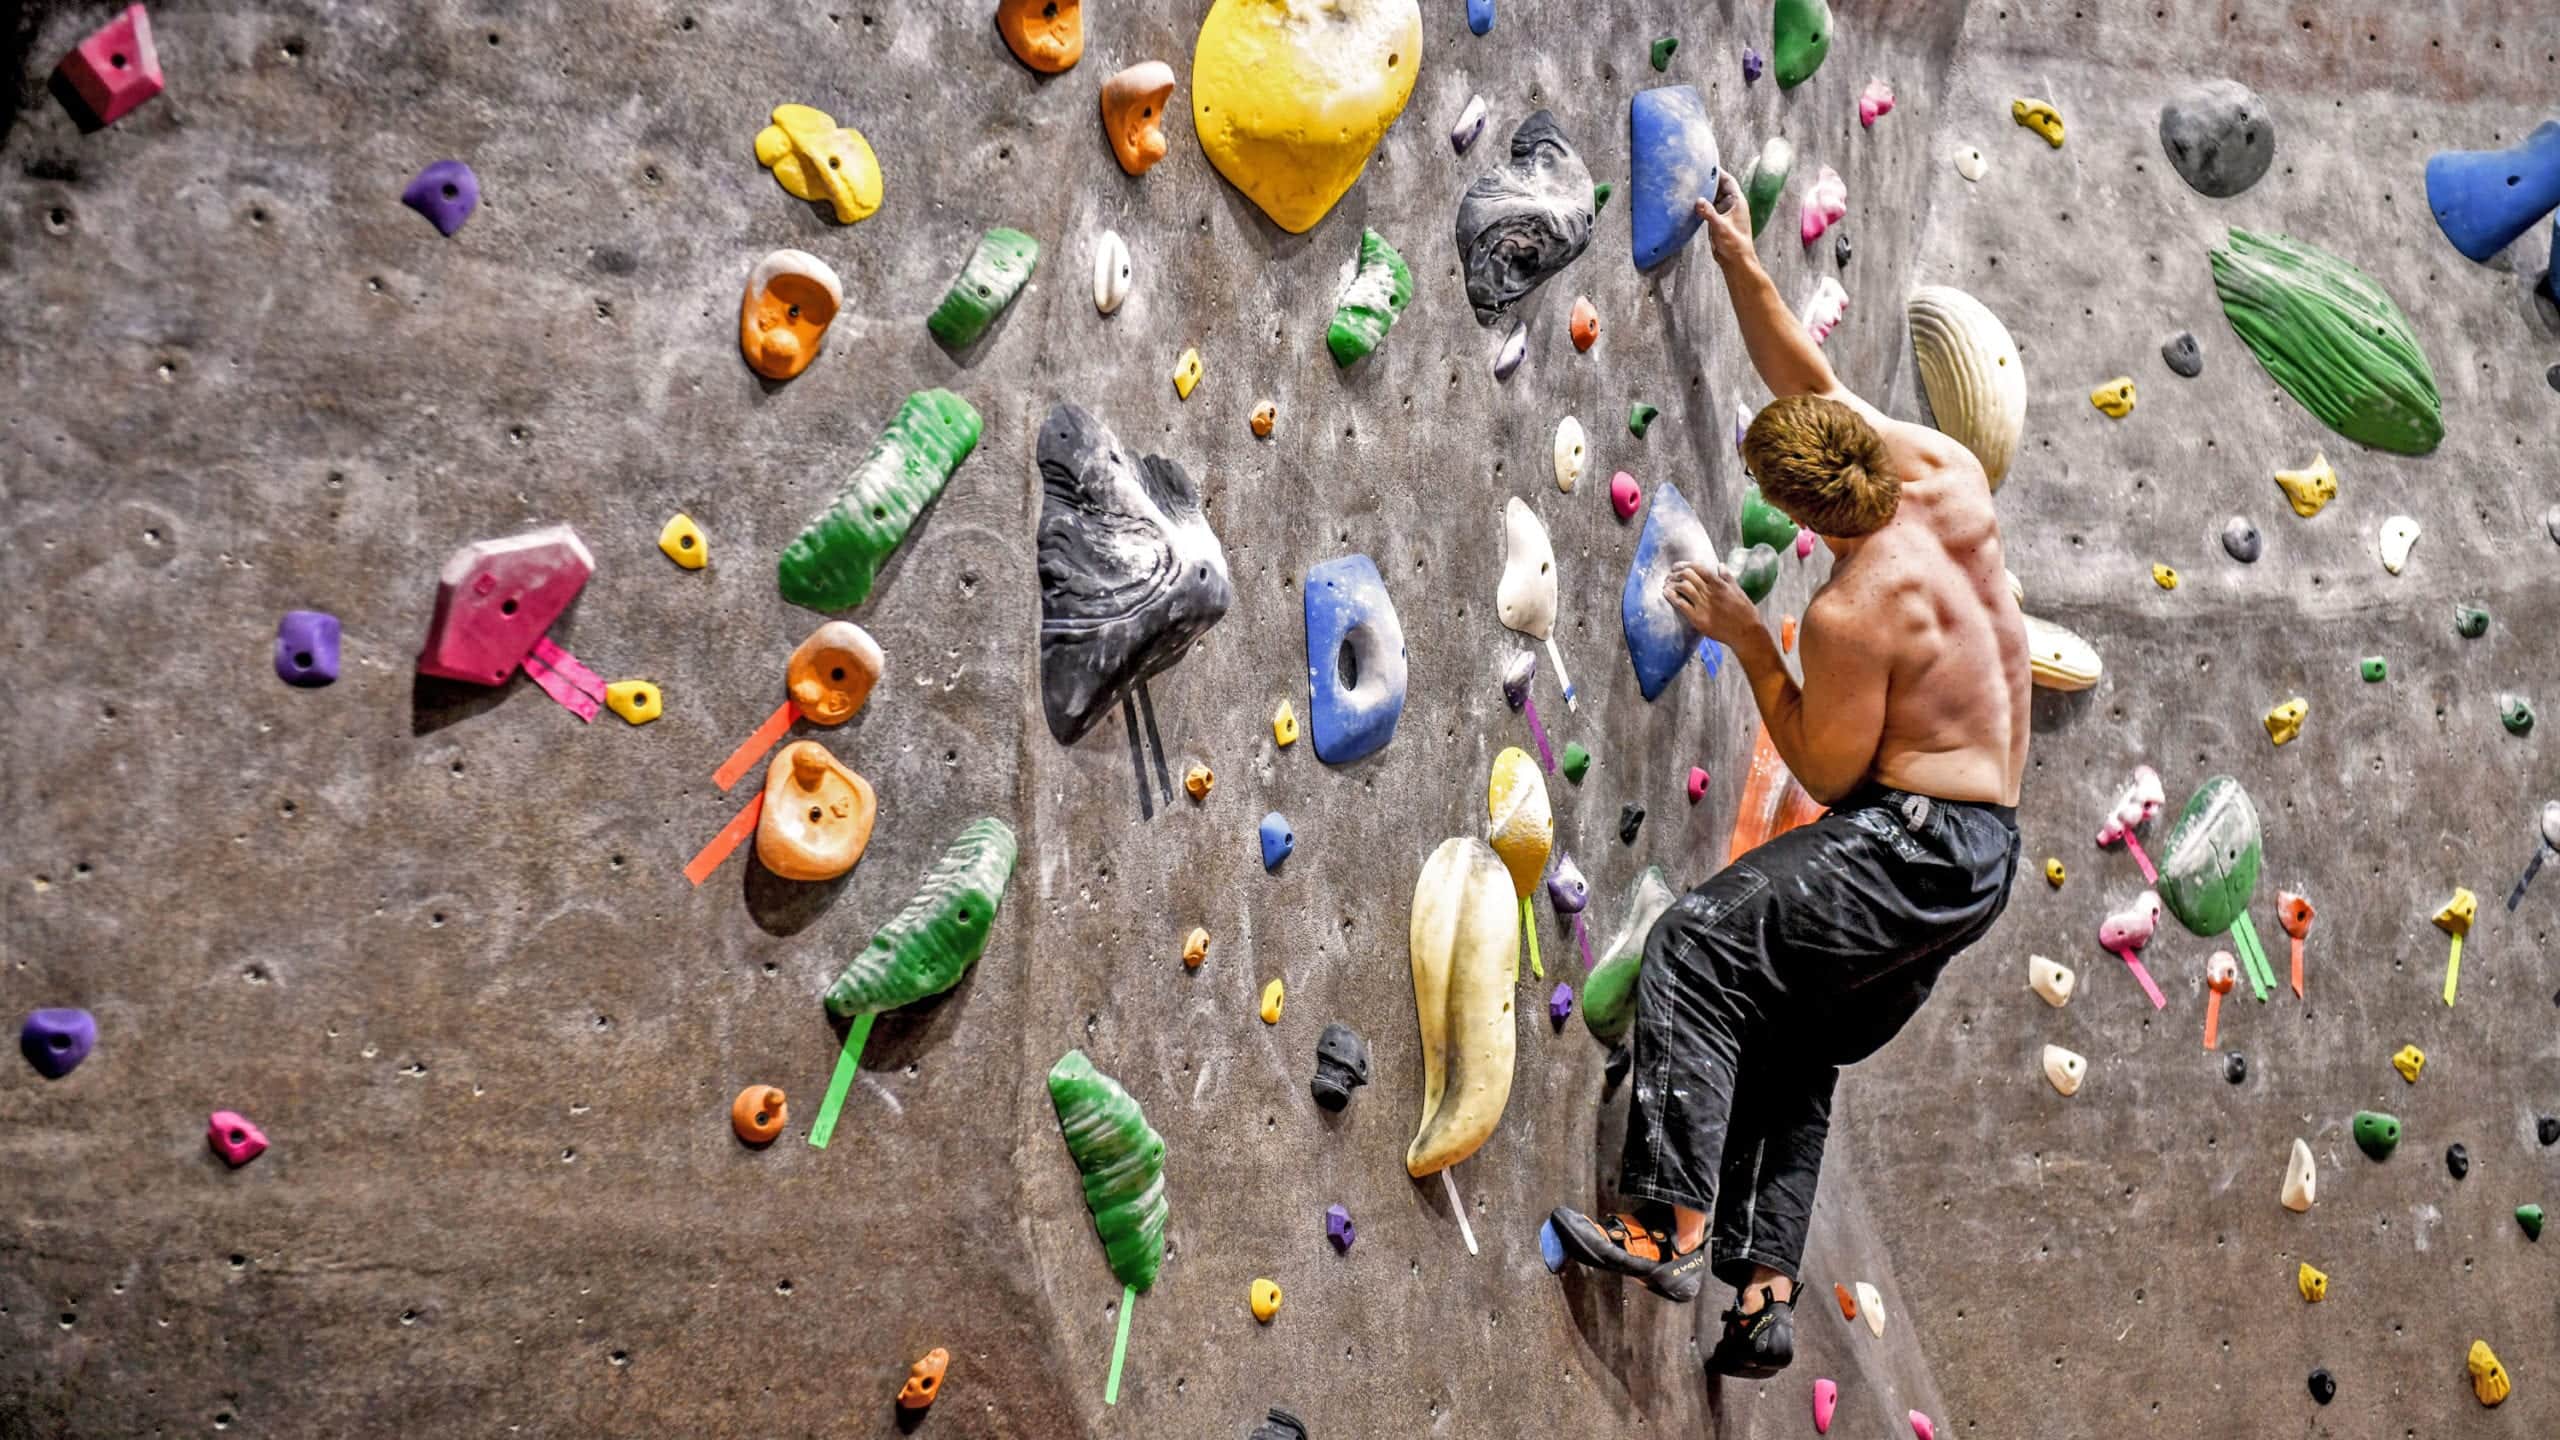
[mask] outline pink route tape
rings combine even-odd
[[[2131,950],[2116,950],[2156,1010],[2165,1009],[2165,998],[2144,966]]]
[[[600,702],[606,694],[606,686],[600,677],[570,653],[560,647],[546,634],[535,642],[531,656],[567,680],[576,689]]]
[[[600,707],[596,698],[580,690],[569,677],[557,671],[532,654],[528,654],[521,663],[526,674],[553,700],[587,723],[595,719]]]

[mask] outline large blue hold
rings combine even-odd
[[[1703,99],[1693,85],[1674,85],[1639,91],[1632,97],[1630,110],[1632,167],[1629,200],[1634,262],[1639,269],[1651,269],[1676,254],[1690,241],[1702,223],[1694,208],[1700,199],[1712,201],[1717,192],[1719,154]]]
[[[2435,154],[2426,164],[2425,181],[2430,208],[2442,232],[2456,249],[2475,262],[2486,262],[2560,205],[2560,121],[2546,120],[2521,142],[2503,151],[2452,151]]]
[[[1467,15],[1469,27],[1472,33],[1479,36],[1489,33],[1494,24],[1494,0],[1467,0]]]
[[[1356,553],[1316,565],[1305,575],[1304,606],[1310,692],[1310,733],[1318,758],[1326,764],[1348,764],[1372,754],[1391,740],[1407,695],[1406,647],[1400,621],[1373,560]]]
[[[1667,482],[1657,487],[1622,594],[1622,628],[1644,700],[1653,701],[1696,651],[1696,638],[1663,594],[1664,583],[1673,565],[1685,559],[1712,568],[1716,563],[1711,544],[1702,524],[1677,487]]]
[[[1274,871],[1294,850],[1294,835],[1289,822],[1279,811],[1268,812],[1260,823],[1259,836],[1262,861],[1267,871]]]

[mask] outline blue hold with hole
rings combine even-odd
[[[1275,871],[1294,850],[1294,834],[1289,822],[1282,813],[1276,811],[1267,813],[1261,822],[1259,835],[1262,860],[1266,871]]]
[[[1372,754],[1391,740],[1405,702],[1407,687],[1406,647],[1400,621],[1373,559],[1356,553],[1318,564],[1304,578],[1304,608],[1310,694],[1310,735],[1319,759],[1329,765],[1351,764]]]
[[[1474,35],[1482,36],[1490,32],[1494,24],[1494,0],[1467,0],[1467,13],[1469,28]]]
[[[1719,152],[1702,96],[1693,85],[1674,85],[1639,91],[1630,100],[1632,174],[1628,190],[1634,264],[1648,271],[1672,257],[1688,244],[1702,223],[1695,208],[1700,199],[1712,202],[1718,190]]]
[[[2487,262],[2560,205],[2560,120],[2546,120],[2515,146],[2499,151],[2451,151],[2435,154],[2426,164],[2425,179],[2429,206],[2440,229],[2456,249],[2475,262]]]

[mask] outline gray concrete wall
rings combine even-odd
[[[1421,79],[1368,177],[1304,237],[1280,233],[1212,173],[1188,122],[1188,58],[1202,3],[1090,6],[1083,62],[1056,80],[1025,71],[979,6],[169,4],[154,11],[169,92],[115,127],[80,134],[44,75],[103,9],[30,6],[0,143],[0,1010],[84,1004],[100,1016],[99,1053],[64,1082],[0,1083],[0,1433],[713,1435],[892,1433],[889,1396],[914,1355],[954,1354],[931,1433],[1238,1435],[1285,1403],[1319,1435],[1800,1434],[1812,1376],[1844,1386],[1842,1435],[1928,1409],[1943,1435],[2547,1434],[2559,1414],[2550,1292],[2514,1204],[2557,1203],[2534,1116],[2560,1104],[2543,956],[2559,880],[2497,909],[2553,786],[2545,736],[2511,739],[2494,714],[2502,688],[2558,704],[2546,451],[2560,419],[2554,320],[2527,299],[2545,241],[2485,268],[2434,231],[2418,173],[2438,146],[2510,143],[2549,105],[2560,22],[2524,6],[2425,4],[2383,18],[2255,2],[1846,8],[1823,73],[1797,92],[1743,86],[1766,10],[1509,1],[1491,37],[1428,5]],[[1856,253],[1831,355],[1861,391],[1916,414],[1900,298],[1914,282],[1971,289],[2007,319],[2032,379],[2027,450],[1999,505],[2032,608],[2081,628],[2109,678],[2086,695],[2039,698],[2028,852],[2072,868],[2059,892],[2025,887],[1896,1045],[1844,1081],[1811,1259],[1813,1285],[1875,1283],[1893,1322],[1881,1342],[1809,1303],[1800,1361],[1768,1384],[1710,1388],[1697,1369],[1696,1318],[1616,1284],[1557,1283],[1537,1263],[1537,1220],[1559,1200],[1592,1201],[1614,1170],[1618,1114],[1578,1020],[1556,1035],[1524,989],[1518,1081],[1500,1131],[1459,1173],[1482,1256],[1468,1257],[1437,1187],[1401,1169],[1418,1067],[1403,934],[1420,860],[1441,837],[1477,832],[1492,757],[1525,738],[1494,678],[1518,643],[1491,615],[1503,499],[1540,511],[1559,551],[1578,713],[1539,691],[1557,741],[1600,759],[1582,787],[1554,785],[1561,838],[1594,880],[1596,944],[1646,862],[1688,883],[1722,856],[1749,744],[1749,700],[1729,670],[1644,705],[1613,612],[1634,528],[1608,514],[1612,469],[1677,482],[1720,534],[1741,486],[1729,419],[1761,394],[1702,254],[1647,279],[1627,263],[1626,209],[1529,305],[1532,352],[1506,387],[1456,278],[1450,217],[1464,184],[1532,109],[1554,108],[1598,177],[1624,182],[1628,92],[1669,30],[1684,40],[1667,78],[1698,83],[1737,161],[1776,128],[1848,178]],[[870,857],[844,883],[787,887],[738,859],[695,891],[678,873],[733,808],[709,770],[779,698],[783,657],[816,618],[776,596],[770,562],[904,396],[948,384],[984,413],[986,438],[856,616],[887,647],[892,676],[853,725],[821,737],[877,784]],[[1197,651],[1151,689],[1169,763],[1215,767],[1213,795],[1141,818],[1126,736],[1110,721],[1070,750],[1042,725],[1034,680],[1033,428],[1058,399],[1201,480],[1238,601]],[[2228,771],[2256,794],[2270,829],[2267,889],[2318,903],[2309,1002],[2225,1007],[2253,1077],[2236,1090],[2196,1044],[2207,946],[2165,935],[2151,955],[2173,1002],[2155,1018],[2090,940],[2136,883],[2086,836],[2138,758],[2176,795]],[[2287,231],[2340,250],[2410,310],[2444,388],[2449,437],[2405,461],[2345,443],[2275,391],[2221,321],[2203,256],[2230,223]],[[413,679],[435,569],[457,544],[542,523],[574,524],[599,568],[558,634],[607,677],[665,687],[667,715],[584,728],[523,683],[478,694]],[[883,1021],[828,1149],[802,1144],[838,1045],[814,995],[971,816],[1016,826],[1024,857],[992,949],[941,1002]],[[1171,1254],[1139,1308],[1120,1403],[1101,1403],[1116,1302],[1039,1081],[1080,1045],[1143,1103],[1170,1146]],[[1394,744],[1358,766],[1322,767],[1265,722],[1285,695],[1305,710],[1298,576],[1336,553],[1377,559],[1407,629],[1413,696]],[[2153,139],[2159,100],[2192,77],[2255,85],[2281,127],[2276,170],[2226,203],[2188,192]],[[767,249],[798,245],[834,264],[849,290],[823,359],[787,387],[761,385],[737,358],[738,287]],[[829,108],[871,137],[888,177],[881,213],[848,230],[787,199],[748,143],[773,103]],[[928,341],[920,321],[980,230],[1011,224],[1047,251],[1031,289],[964,368]],[[1360,226],[1382,229],[1413,263],[1414,307],[1365,366],[1337,373],[1321,346]],[[1142,180],[1113,166],[1094,116],[1101,77],[1148,58],[1181,72],[1170,158]],[[268,668],[275,617],[297,605],[347,624],[347,671],[332,688],[294,691]],[[1304,1081],[1324,1023],[1358,1025],[1377,1076],[1340,1119]],[[456,238],[396,204],[425,161],[465,157],[485,188]],[[2457,882],[2483,897],[2461,1005],[2435,1000],[2443,938],[2426,918]],[[793,1095],[794,1133],[760,1154],[726,1124],[728,1097],[751,1081]],[[1116,317],[1088,301],[1089,243],[1103,225],[1127,238],[1138,290]],[[2342,498],[2307,523],[2267,473],[2326,449]],[[275,1148],[229,1173],[204,1149],[201,1117],[237,1108]],[[2275,1205],[2287,1145],[2306,1135],[2322,1156],[2323,1201],[2307,1218]],[[1792,300],[1832,267],[1783,218],[1761,248]],[[2463,1350],[2485,1337],[2514,1373],[2516,1395],[2482,1412],[2464,1384]],[[1589,430],[1592,480],[1558,495],[1546,455],[1568,411]],[[2387,1166],[2346,1138],[2359,1107],[2389,1108],[2410,1137]],[[712,566],[678,572],[652,549],[684,508],[710,537]],[[2404,510],[2426,527],[2408,574],[2382,575],[2371,538]],[[2025,954],[2055,955],[2083,973],[2057,1014],[2024,988]],[[2071,126],[2051,152],[2006,116],[2013,95],[2055,99]],[[2243,569],[2213,537],[2233,510],[2258,517],[2267,557]],[[1299,850],[1276,877],[1254,855],[1254,824],[1286,811]],[[2036,1068],[2056,1040],[2091,1058],[2064,1102]],[[1895,82],[1899,108],[1870,133],[1852,102],[1870,73]],[[1563,333],[1574,295],[1597,304],[1603,339],[1578,357]],[[2256,724],[2296,692],[2312,719],[2273,751]],[[1481,92],[1485,141],[1452,157],[1446,127]],[[2182,382],[2155,357],[2191,328],[2207,370]],[[2110,423],[2089,387],[2119,372],[2141,407]],[[2496,617],[2481,640],[2453,636],[2449,609],[2479,597]],[[1197,344],[1208,376],[1186,404],[1166,378]],[[1254,1276],[1289,1302],[1273,1326],[1245,1310]],[[1946,161],[1979,142],[1995,167],[1969,187]],[[2298,1259],[2331,1274],[2318,1308],[2292,1290]],[[1347,1257],[1324,1242],[1322,1210],[1352,1210]],[[2429,1050],[2407,1088],[2386,1064],[2403,1041]],[[1643,397],[1665,414],[1640,443],[1620,423]],[[1629,798],[1653,815],[1634,847],[1615,840]],[[1790,560],[1773,617],[1819,579]],[[1252,1008],[1267,979],[1287,981],[1283,1020]],[[2453,1139],[2475,1167],[2455,1186],[2435,1158]],[[2303,1391],[2316,1363],[2342,1395],[2327,1411]],[[1692,763],[1718,777],[1691,810],[1679,793]],[[2387,653],[2388,686],[2363,686],[2352,662]]]

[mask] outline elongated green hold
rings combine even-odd
[[[2358,1147],[2372,1159],[2379,1161],[2387,1159],[2401,1139],[2401,1122],[2395,1117],[2382,1112],[2358,1111],[2353,1120],[2353,1136]]]
[[[1084,1196],[1113,1274],[1126,1285],[1142,1292],[1151,1288],[1161,1266],[1168,1209],[1163,1180],[1164,1140],[1147,1122],[1139,1106],[1116,1081],[1098,1071],[1080,1050],[1070,1050],[1049,1072],[1046,1083],[1068,1149],[1082,1177]]]
[[[1372,353],[1412,298],[1413,284],[1409,268],[1394,247],[1374,229],[1363,229],[1355,272],[1339,294],[1327,335],[1327,345],[1338,367],[1345,367]]]
[[[1659,415],[1658,407],[1640,401],[1631,403],[1627,424],[1631,434],[1641,439],[1646,435],[1650,425]]]
[[[1743,187],[1751,218],[1752,233],[1756,238],[1776,211],[1790,174],[1794,152],[1792,144],[1782,137],[1773,137],[1764,144],[1746,174]]]
[[[1774,588],[1779,576],[1779,557],[1775,548],[1765,544],[1751,544],[1736,547],[1727,554],[1724,565],[1754,605],[1764,601]]]
[[[1739,525],[1742,543],[1746,546],[1765,545],[1774,550],[1783,550],[1794,545],[1798,530],[1797,524],[1781,510],[1767,501],[1756,483],[1747,486],[1739,511]]]
[[[1634,1019],[1636,989],[1646,939],[1655,923],[1677,898],[1661,865],[1647,867],[1630,889],[1625,923],[1600,962],[1585,979],[1581,1007],[1586,1028],[1600,1042],[1613,1045],[1628,1031]]]
[[[1600,182],[1594,185],[1594,214],[1605,207],[1613,192],[1614,186],[1609,182]]]
[[[937,389],[912,393],[835,497],[784,550],[778,565],[779,589],[787,601],[819,610],[845,610],[866,600],[879,568],[896,549],[921,511],[937,496],[980,439],[982,421],[969,402],[949,391]]]
[[[1650,61],[1653,69],[1659,72],[1666,71],[1669,63],[1680,42],[1676,37],[1666,36],[1652,42],[1650,49]]]
[[[887,924],[880,928],[824,994],[826,1008],[839,1019],[898,1008],[950,989],[983,954],[1017,854],[1016,836],[1001,820],[984,816],[966,827],[927,874],[916,896]]]
[[[2205,781],[2188,801],[2159,854],[2157,892],[2166,908],[2191,932],[2203,938],[2225,934],[2245,911],[2252,896],[2261,864],[2262,831],[2253,803],[2235,779],[2217,775]]]
[[[1035,268],[1041,249],[1036,239],[1015,229],[999,227],[986,232],[926,323],[933,337],[948,349],[959,350],[974,344],[992,323],[1016,298]]]
[[[2300,403],[2339,433],[2377,448],[2414,456],[2435,450],[2444,434],[2436,379],[2407,317],[2374,280],[2343,259],[2302,242],[2234,227],[2228,248],[2209,252],[2215,282],[2226,316],[2271,377]]]
[[[1791,89],[1809,79],[1824,62],[1831,44],[1834,20],[1825,0],[1777,0],[1774,9],[1773,36],[1773,57],[1776,76],[1782,88]]]

